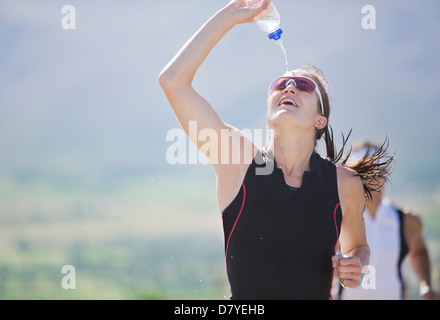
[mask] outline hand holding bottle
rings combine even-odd
[[[237,18],[237,24],[246,23],[250,23],[255,22],[255,18],[259,16],[264,10],[266,10],[272,1],[270,0],[233,0],[225,7],[229,10],[230,14]]]

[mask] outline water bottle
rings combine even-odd
[[[269,38],[278,42],[280,39],[283,32],[280,26],[280,16],[278,11],[274,5],[272,0],[266,10],[265,10],[256,17],[254,19],[257,25],[261,30],[267,34]],[[260,2],[262,0],[246,0],[246,3],[251,6]]]
[[[281,35],[283,32],[280,26],[280,15],[273,3],[273,1],[271,1],[267,9],[265,10],[256,17],[254,19],[258,27],[268,35],[269,39],[275,40],[277,45],[282,49],[285,59],[286,73],[289,70],[287,54],[281,39]],[[260,2],[262,0],[245,0],[248,5],[251,6]]]

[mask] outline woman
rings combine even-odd
[[[266,149],[260,150],[241,132],[232,126],[223,122],[208,101],[192,87],[192,81],[198,69],[219,40],[237,24],[252,22],[269,4],[271,0],[264,0],[255,7],[248,7],[244,0],[232,0],[229,4],[213,15],[182,48],[160,74],[159,81],[182,127],[199,149],[203,151],[213,167],[217,178],[217,195],[219,207],[223,217],[227,271],[231,290],[231,299],[329,299],[333,272],[332,266],[337,269],[342,284],[347,287],[360,286],[362,267],[368,264],[369,254],[362,214],[364,206],[364,192],[368,193],[370,187],[361,181],[375,170],[361,171],[370,163],[368,158],[352,167],[360,169],[362,176],[346,166],[335,164],[340,160],[343,148],[335,158],[332,135],[328,125],[330,109],[325,80],[316,69],[309,70],[305,68],[290,72],[272,82],[268,91],[267,127],[273,130],[273,136]],[[206,129],[214,130],[220,138],[225,131],[233,139],[240,139],[240,144],[218,144],[218,150],[207,150],[195,135],[189,135],[189,123],[196,120],[198,133]],[[327,159],[323,159],[315,150],[316,142],[323,135],[327,145]],[[342,254],[336,255],[334,248],[339,238]],[[222,159],[237,158],[241,161],[219,161],[220,155]],[[258,171],[265,168],[274,169]]]

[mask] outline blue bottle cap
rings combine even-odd
[[[283,32],[281,28],[273,32],[268,35],[269,39],[278,40],[281,38],[281,35]]]

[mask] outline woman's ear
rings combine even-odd
[[[327,118],[323,117],[325,116],[320,116],[318,120],[316,121],[315,126],[316,129],[319,130],[323,129],[327,124]]]

